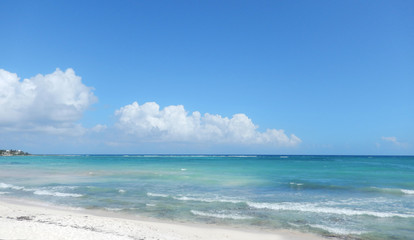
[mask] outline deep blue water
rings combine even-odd
[[[140,156],[136,155],[75,155],[71,156],[44,156],[0,157],[0,196],[14,197],[39,200],[65,206],[121,212],[129,214],[173,220],[274,229],[290,229],[350,239],[414,239],[414,157],[401,156],[217,156],[197,155],[193,156],[163,155]]]

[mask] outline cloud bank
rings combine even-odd
[[[84,85],[81,78],[75,74],[74,70],[70,68],[64,71],[57,69],[53,73],[44,75],[40,74],[22,81],[17,74],[0,69],[0,132],[5,140],[15,136],[17,142],[30,134],[32,142],[41,141],[59,136],[63,139],[67,136],[76,136],[78,141],[92,142],[96,144],[105,143],[110,139],[117,139],[121,145],[133,143],[168,143],[189,144],[193,143],[215,145],[221,144],[248,145],[259,145],[275,147],[290,147],[298,145],[301,141],[297,136],[285,134],[284,130],[272,129],[260,131],[248,116],[241,113],[228,117],[208,113],[202,114],[197,111],[188,114],[183,105],[172,105],[161,109],[157,103],[150,102],[140,105],[136,102],[125,106],[115,111],[116,122],[113,127],[100,124],[88,129],[84,128],[79,122],[85,112],[97,99],[93,92],[93,88]],[[84,138],[77,138],[83,134]]]
[[[161,109],[157,103],[153,102],[148,102],[140,105],[136,102],[121,108],[115,112],[117,119],[116,127],[122,130],[128,134],[134,135],[138,140],[146,141],[173,142],[200,142],[223,143],[254,144],[269,144],[277,146],[295,146],[301,142],[299,138],[293,134],[287,136],[284,132],[284,130],[268,129],[264,132],[259,132],[258,127],[244,114],[236,114],[229,118],[207,113],[203,115],[196,111],[190,114],[186,111],[182,105],[172,105]]]
[[[58,69],[54,72],[50,74],[44,75],[39,74],[32,78],[21,81],[17,74],[0,69],[0,127],[9,130],[26,130],[60,134],[64,133],[75,134],[79,134],[84,131],[80,124],[75,123],[81,118],[83,113],[89,106],[97,101],[96,97],[93,93],[91,87],[88,87],[83,84],[80,77],[76,75],[73,69],[70,68],[65,71]]]

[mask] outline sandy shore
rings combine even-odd
[[[143,239],[148,240],[205,240],[209,239],[220,240],[250,240],[254,239],[263,240],[301,240],[305,239],[318,240],[323,238],[314,235],[282,230],[275,232],[245,231],[236,229],[229,229],[206,225],[189,225],[129,219],[125,218],[101,216],[97,215],[92,212],[80,211],[47,206],[0,198],[0,240],[8,240],[23,239],[38,240],[82,239],[139,240]]]

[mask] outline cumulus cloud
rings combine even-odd
[[[54,72],[50,74],[44,75],[39,74],[34,77],[21,81],[17,74],[0,69],[0,125],[1,129],[38,131],[58,134],[63,133],[80,134],[84,131],[81,125],[74,123],[81,118],[84,111],[97,100],[92,91],[93,89],[84,85],[80,77],[75,74],[74,70],[69,68],[65,72],[58,69]]]
[[[259,144],[270,144],[278,146],[294,146],[300,143],[302,140],[293,134],[289,136],[285,134],[284,130],[268,129],[264,132],[258,131],[258,126],[253,123],[251,119],[244,114],[236,114],[229,118],[207,113],[203,115],[196,111],[190,114],[186,111],[182,105],[173,105],[160,109],[160,106],[154,102],[148,102],[140,105],[136,102],[118,109],[115,114],[118,118],[116,126],[127,133],[135,136],[139,139],[147,141],[203,142],[226,143]]]

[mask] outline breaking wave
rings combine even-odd
[[[178,197],[173,197],[174,199],[182,201],[191,201],[208,202],[214,202],[231,203],[241,203],[244,201],[238,200],[229,199],[221,198],[203,198],[187,196],[180,196]]]
[[[268,209],[280,211],[292,211],[309,212],[329,214],[334,214],[351,216],[360,215],[368,215],[381,218],[395,217],[408,218],[414,217],[414,215],[410,214],[395,213],[387,212],[382,212],[368,211],[348,209],[343,208],[323,207],[308,203],[267,203],[263,203],[247,202],[248,206],[259,209]]]
[[[23,187],[12,185],[13,184],[0,183],[0,189],[6,189],[21,190],[25,190],[25,188]]]
[[[19,186],[11,185],[13,184],[0,183],[0,189],[9,189],[22,191],[29,192],[33,192],[33,194],[38,195],[44,195],[60,197],[81,197],[84,195],[72,193],[64,193],[60,192],[33,188],[35,189],[27,188]],[[58,187],[52,187],[52,189],[60,189],[67,188],[72,189],[76,187],[70,187],[60,186]]]
[[[217,218],[224,219],[229,219],[240,220],[251,219],[253,218],[249,216],[245,216],[237,214],[233,214],[215,213],[204,212],[200,211],[192,210],[191,211],[192,214],[200,216]]]
[[[44,195],[60,197],[81,197],[84,196],[80,194],[68,193],[56,192],[45,190],[36,190],[35,189],[34,194],[39,195]]]
[[[149,192],[148,191],[147,196],[156,197],[161,197],[166,198],[170,196],[168,194],[154,193]]]
[[[385,188],[371,187],[369,190],[371,191],[385,193],[389,194],[404,195],[414,195],[414,190],[405,189],[391,188]]]
[[[402,189],[399,190],[405,194],[410,195],[414,195],[414,190]]]
[[[343,228],[336,227],[332,227],[316,224],[309,224],[310,227],[321,229],[327,231],[331,233],[343,235],[350,235],[348,234],[356,235],[360,235],[365,233],[367,233],[363,231],[359,231],[351,230]]]

